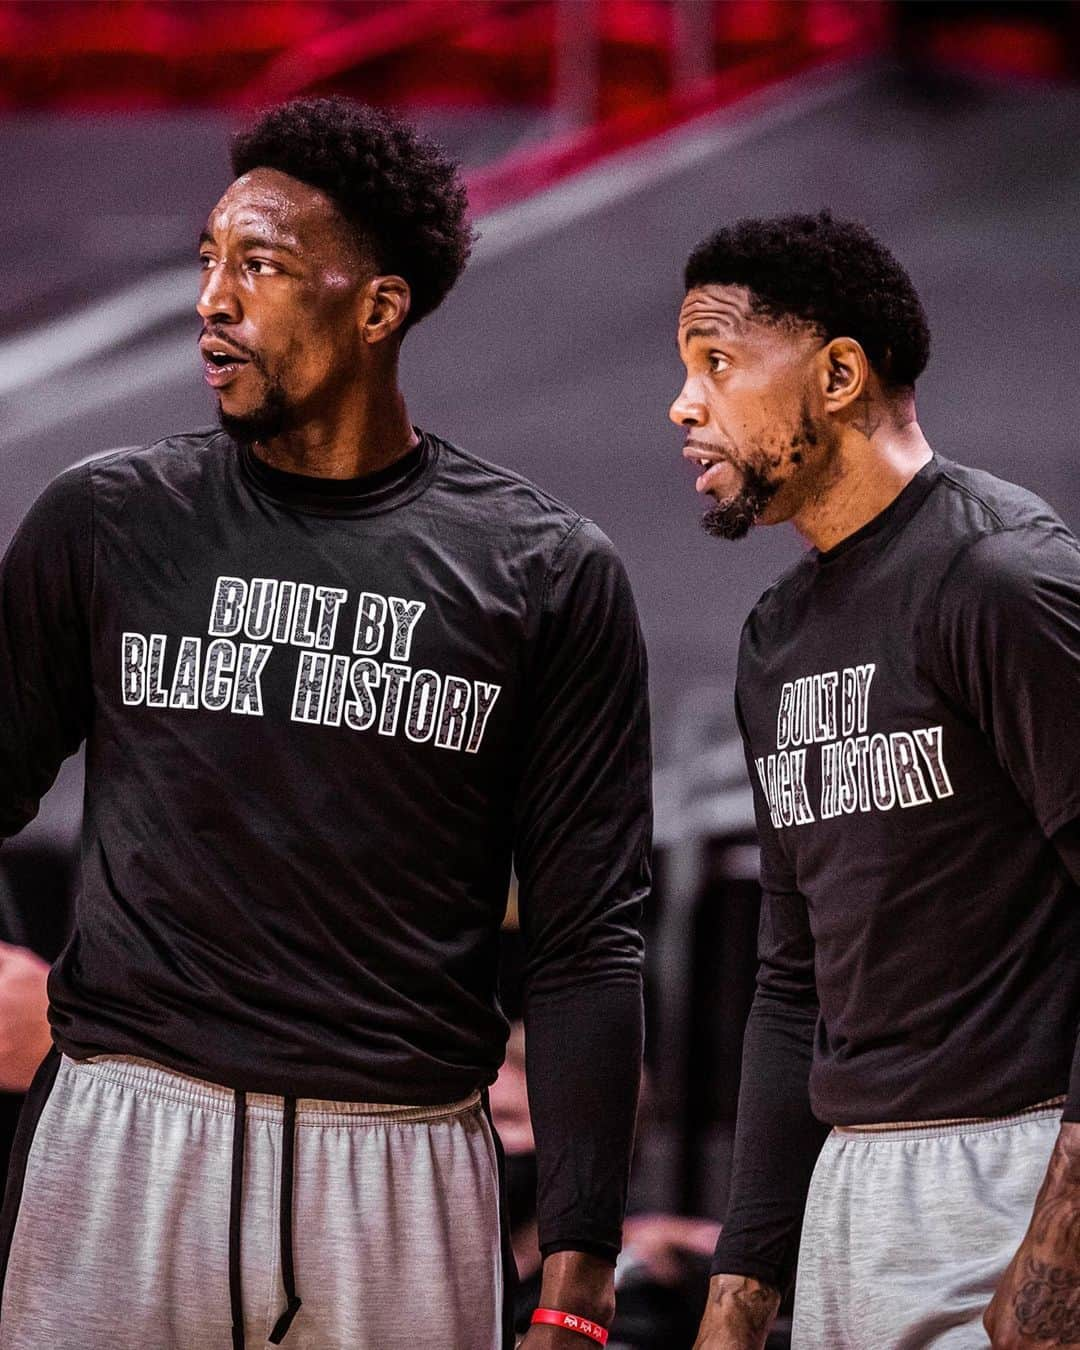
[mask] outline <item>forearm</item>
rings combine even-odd
[[[1052,1154],[1045,1178],[1036,1201],[1025,1243],[1029,1242],[1052,1264],[1059,1260],[1071,1264],[1080,1276],[1080,1122],[1063,1122]]]
[[[594,1321],[605,1327],[610,1324],[615,1312],[614,1261],[588,1253],[565,1250],[551,1254],[544,1261],[539,1306],[568,1313]]]
[[[757,1350],[763,1346],[781,1301],[780,1292],[749,1277],[719,1274],[711,1278],[706,1306],[694,1350]]]
[[[524,1018],[529,1099],[537,1151],[539,1243],[548,1262],[559,1250],[586,1252],[612,1265],[619,1249],[633,1142],[643,1047],[643,1020],[640,975],[628,971],[599,978],[584,972],[572,982],[545,982],[540,991],[526,991]]]
[[[1052,841],[1063,863],[1076,884],[1080,888],[1080,820],[1072,820],[1056,832]],[[1075,1123],[1080,1122],[1080,1034],[1078,1036],[1073,1058],[1066,1102],[1063,1117],[1066,1122]]]
[[[828,1128],[814,1118],[809,1102],[808,1085],[816,1017],[812,1009],[783,1003],[758,992],[746,1030],[732,1173],[732,1187],[725,1221],[712,1264],[713,1275],[748,1277],[780,1292],[793,1275],[803,1211],[811,1174]]]
[[[1054,1344],[1073,1344],[1080,1340],[1080,1123],[1066,1122],[1061,1127],[1025,1236],[1002,1278],[983,1319],[994,1350],[1019,1350],[1048,1344],[1047,1334],[1054,1336]]]

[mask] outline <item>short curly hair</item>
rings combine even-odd
[[[256,168],[273,168],[323,191],[332,199],[380,270],[402,276],[410,285],[411,299],[407,325],[414,324],[438,307],[464,270],[474,237],[467,218],[467,195],[456,165],[438,146],[407,125],[384,112],[343,97],[298,98],[265,111],[249,129],[237,133],[231,144],[231,164],[236,177]]]
[[[835,219],[827,210],[814,215],[801,214],[763,219],[744,219],[716,233],[697,246],[690,256],[683,274],[687,290],[711,284],[745,286],[750,292],[755,313],[774,320],[795,319],[813,327],[827,340],[844,335],[859,342],[886,389],[910,389],[926,366],[931,346],[925,312],[908,274],[889,250],[858,222]]]

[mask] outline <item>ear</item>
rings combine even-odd
[[[400,275],[374,276],[363,289],[360,316],[361,337],[366,343],[373,344],[383,341],[401,329],[409,312],[411,295],[408,283]]]
[[[869,384],[870,368],[864,351],[858,342],[849,338],[835,338],[825,345],[819,355],[819,370],[826,412],[835,413],[847,408],[867,392]]]

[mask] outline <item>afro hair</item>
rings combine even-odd
[[[712,284],[745,286],[751,294],[754,313],[773,320],[793,319],[814,327],[826,340],[843,336],[858,341],[886,389],[910,389],[927,364],[931,344],[925,314],[909,276],[889,251],[860,223],[835,219],[827,210],[818,214],[742,220],[704,240],[691,254],[684,272],[686,290]]]
[[[237,177],[256,168],[273,168],[327,193],[381,271],[401,276],[410,284],[411,300],[407,323],[412,326],[441,303],[465,268],[473,238],[467,218],[467,196],[456,165],[435,144],[386,113],[342,97],[297,99],[265,111],[250,128],[235,135],[231,148],[232,169]]]

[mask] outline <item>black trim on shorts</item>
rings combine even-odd
[[[502,1312],[502,1350],[514,1350],[516,1342],[515,1315],[518,1274],[511,1242],[504,1150],[491,1114],[488,1091],[484,1089],[481,1095],[482,1108],[490,1128],[496,1153],[498,1182],[500,1235],[503,1277]]]
[[[29,1152],[33,1142],[38,1124],[55,1082],[61,1061],[60,1051],[54,1046],[39,1066],[24,1101],[20,1114],[11,1151],[2,1209],[0,1213],[0,1291],[5,1281],[15,1225],[22,1198]]]

